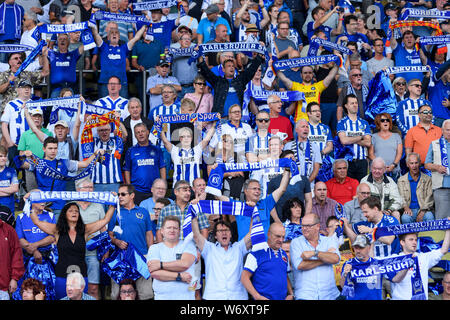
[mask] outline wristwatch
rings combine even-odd
[[[179,271],[178,274],[176,278],[176,281],[181,281],[181,279],[182,281],[181,274]]]
[[[314,257],[318,257],[319,251],[320,250],[315,249],[314,253]]]

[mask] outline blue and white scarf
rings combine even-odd
[[[58,114],[57,116],[58,109],[63,109],[71,111],[78,111],[78,105],[80,101],[80,95],[73,96],[60,98],[53,98],[35,101],[27,102],[27,106],[29,110],[37,108],[53,107],[50,117],[50,124],[55,124],[58,120]]]
[[[191,57],[188,62],[190,64],[197,60],[201,56],[205,53],[212,52],[255,52],[266,56],[266,61],[268,61],[268,55],[266,47],[257,42],[229,42],[225,43],[208,43],[199,45],[197,50],[194,49],[192,52]]]
[[[195,205],[190,205],[185,216],[182,228],[183,230],[184,242],[189,241],[193,237],[191,221],[200,213],[209,214],[231,215],[236,216],[244,216],[253,218],[251,232],[252,250],[254,251],[265,248],[267,247],[264,229],[260,217],[258,208],[250,206],[242,202],[207,200],[201,200]]]
[[[175,48],[171,47],[168,49],[169,55],[171,55],[173,57],[184,57],[191,56],[193,51],[194,47],[190,46],[192,47],[186,48]]]
[[[159,121],[155,121],[154,125],[152,129],[152,133],[156,136],[158,136],[162,129],[162,123],[183,123],[188,122],[192,123],[198,121],[202,122],[219,121],[220,119],[220,113],[193,113],[191,114],[177,114],[163,115],[159,115]]]
[[[229,172],[246,171],[250,171],[263,169],[270,168],[277,168],[282,167],[291,169],[291,175],[290,183],[295,184],[301,177],[299,173],[298,167],[295,161],[289,158],[282,158],[275,160],[266,160],[258,162],[242,163],[221,163],[217,165],[217,167],[212,170],[209,176],[207,186],[205,191],[214,195],[219,196],[222,194],[223,179],[224,173]]]
[[[316,57],[306,57],[302,58],[286,59],[280,60],[273,62],[273,68],[276,70],[282,70],[306,66],[325,64],[332,62],[338,63],[340,65],[341,63],[340,58],[335,55],[323,55]]]
[[[412,233],[417,233],[427,231],[441,230],[445,230],[450,229],[450,220],[446,219],[440,219],[438,220],[426,221],[395,225],[389,226],[384,227],[374,228],[372,235],[373,240],[376,240],[381,237],[388,236],[403,234]]]
[[[411,254],[389,258],[383,259],[372,259],[367,262],[356,263],[352,263],[352,269],[347,275],[341,294],[347,297],[353,297],[355,293],[354,290],[354,282],[357,278],[364,277],[368,277],[378,275],[383,275],[389,273],[397,272],[411,267],[415,264]]]
[[[442,19],[450,19],[450,11],[429,10],[417,9],[416,9],[409,8],[404,11],[399,20],[405,20],[410,17],[421,18]]]
[[[59,24],[61,25],[53,24],[45,24],[37,27],[31,36],[37,41],[40,41],[42,37],[42,33],[49,34],[56,34],[76,32],[80,31],[81,33],[80,38],[84,46],[84,50],[89,50],[97,46],[96,45],[93,36],[89,28],[89,24],[88,21],[70,24]]]
[[[108,205],[118,205],[119,200],[117,195],[115,195],[110,192],[98,192],[68,191],[34,191],[30,193],[29,201],[33,203],[52,202],[57,200],[70,201],[82,201],[98,203]]]
[[[14,10],[15,26],[15,36],[16,40],[21,38],[22,30],[22,12],[21,7],[17,4],[14,3],[13,6]],[[0,34],[4,34],[5,32],[5,27],[6,29],[5,23],[7,22],[6,17],[6,8],[7,4],[3,2],[0,6]]]
[[[177,5],[178,1],[176,0],[157,0],[153,1],[141,2],[133,3],[132,5],[134,10],[143,11],[149,11],[157,9],[168,8]]]
[[[14,161],[17,167],[20,168],[24,162],[28,162],[31,165],[35,166],[37,172],[52,179],[60,180],[65,181],[73,181],[81,179],[91,175],[97,161],[101,161],[100,158],[100,154],[98,154],[87,167],[75,176],[67,176],[58,171],[54,168],[50,166],[42,159],[34,155],[29,158],[22,155],[19,155],[14,158]],[[109,160],[103,160],[104,165]]]
[[[432,70],[427,66],[397,66],[395,67],[390,67],[385,69],[385,72],[387,75],[400,73],[419,72],[428,72]]]
[[[0,53],[11,53],[27,51],[31,51],[35,48],[34,47],[26,45],[16,44],[0,44]]]
[[[447,171],[447,175],[450,175],[449,165],[448,160],[448,154],[446,145],[446,141],[444,137],[443,136],[439,139],[439,143],[441,158],[441,165],[445,167]]]
[[[304,93],[299,91],[276,91],[256,90],[248,90],[249,97],[255,99],[253,100],[262,101],[267,101],[268,97],[272,95],[275,95],[279,97],[283,102],[287,102],[302,101],[306,103],[306,101]]]
[[[118,22],[133,23],[150,24],[152,22],[145,17],[146,16],[140,15],[136,15],[124,13],[115,13],[104,11],[95,11],[97,12],[91,14],[91,17],[89,21],[89,24],[94,25],[96,25],[96,21],[99,20],[114,21]]]
[[[310,41],[310,45],[309,50],[307,55],[308,57],[315,56],[316,56],[319,48],[321,46],[330,51],[336,50],[342,53],[347,55],[351,55],[353,53],[351,50],[344,46],[325,40],[319,38],[315,38]]]
[[[443,35],[441,36],[426,36],[420,37],[419,42],[422,45],[437,45],[446,44],[450,43],[450,35]]]
[[[43,47],[47,45],[45,41],[43,40],[41,40],[41,41],[26,58],[22,63],[14,75],[16,76],[14,77],[18,77],[22,71],[26,69],[42,51]]]

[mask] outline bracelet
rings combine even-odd
[[[160,269],[163,270],[163,263],[164,262],[160,261]]]

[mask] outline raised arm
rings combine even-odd
[[[275,202],[279,202],[278,201],[284,193],[286,190],[289,183],[290,177],[290,170],[286,168],[285,169],[282,175],[282,179],[280,185],[272,194],[273,197]]]
[[[109,205],[109,207],[103,219],[98,220],[94,222],[87,224],[85,230],[85,238],[87,239],[91,234],[96,232],[100,230],[108,224],[111,219],[113,215],[115,210],[115,206],[111,205]]]
[[[57,231],[56,224],[51,223],[44,221],[40,221],[37,214],[34,209],[31,209],[30,217],[33,223],[41,230],[45,233],[49,235],[55,236],[57,235]]]

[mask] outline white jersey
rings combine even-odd
[[[122,121],[127,117],[129,116],[128,105],[128,100],[124,98],[119,96],[117,99],[113,100],[110,96],[106,96],[101,98],[95,102],[95,105],[108,109],[111,111],[116,111],[120,112],[121,121]]]
[[[170,151],[172,161],[174,165],[173,180],[173,186],[175,186],[175,183],[180,180],[184,180],[188,181],[191,185],[196,178],[200,178],[200,166],[202,159],[202,148],[200,143],[194,147],[188,150],[173,146],[171,152]]]
[[[3,113],[1,117],[1,122],[5,122],[9,124],[9,132],[11,140],[18,145],[20,137],[28,128],[28,124],[26,120],[22,106],[25,103],[19,99],[14,99],[6,104]]]

